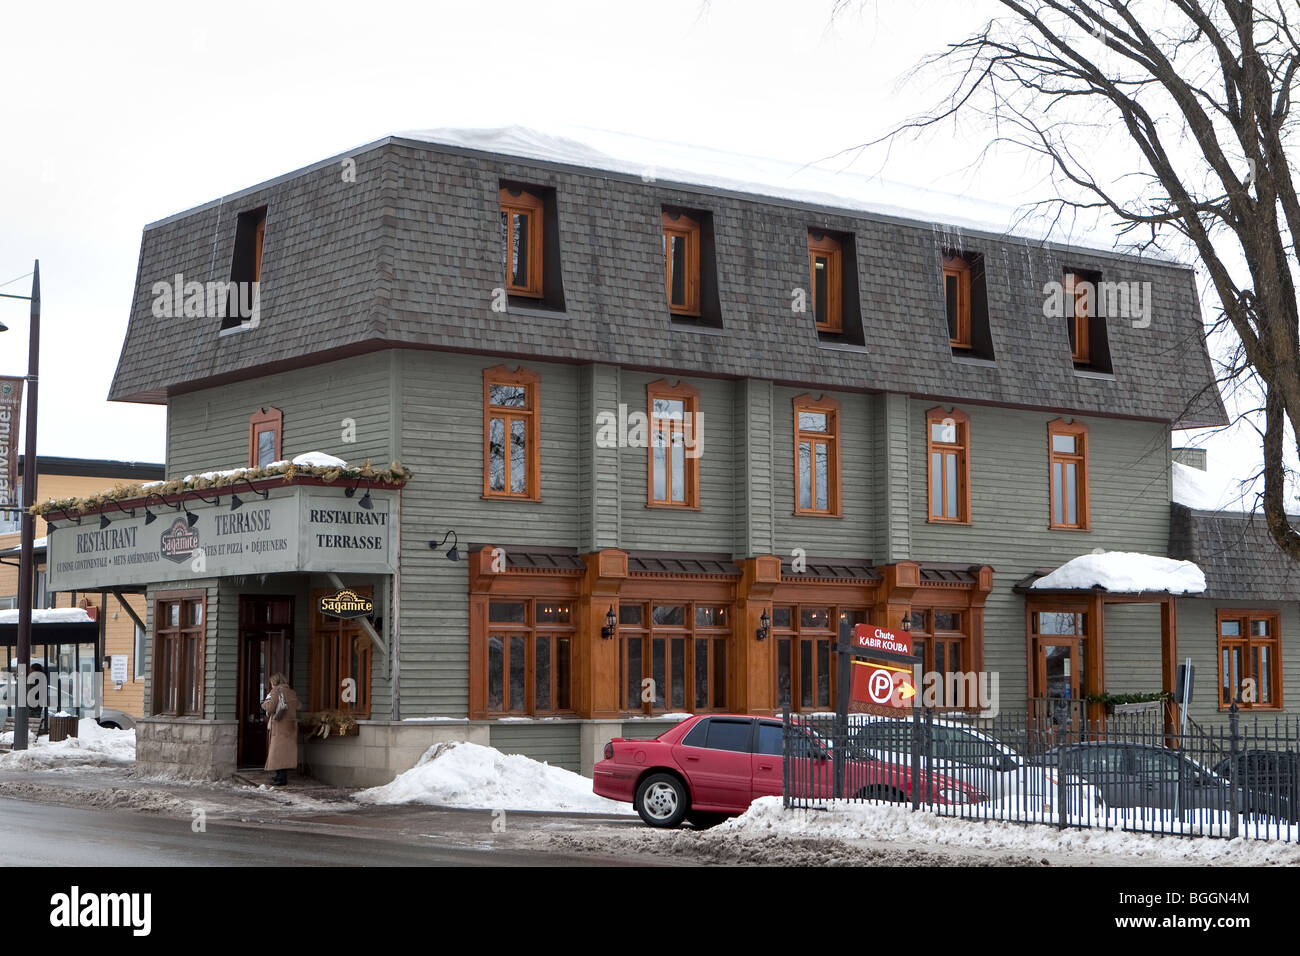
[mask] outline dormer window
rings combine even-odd
[[[809,249],[812,310],[814,314],[816,326],[819,331],[837,333],[843,331],[843,251],[841,242],[830,234],[816,230],[809,230]]]
[[[1063,275],[1063,308],[1073,364],[1080,371],[1108,373],[1112,371],[1104,304],[1102,276],[1099,272],[1068,268]]]
[[[969,263],[961,256],[951,255],[943,258],[943,276],[945,304],[951,348],[967,350],[972,349],[971,324],[971,271]]]
[[[541,197],[525,189],[503,186],[500,191],[502,254],[502,264],[506,277],[507,294],[539,299],[543,297],[543,266],[544,258],[543,239],[544,203]]]
[[[231,273],[232,287],[228,288],[222,322],[222,330],[248,325],[255,326],[260,295],[257,288],[261,278],[262,258],[267,212],[267,207],[263,207],[239,214],[236,224],[236,232]]]
[[[665,260],[667,294],[670,311],[674,314],[697,317],[701,314],[700,301],[700,262],[701,230],[699,221],[683,212],[666,210],[662,212],[663,244]]]

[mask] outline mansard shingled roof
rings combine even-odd
[[[1226,421],[1205,348],[1193,274],[1187,267],[1093,250],[1049,245],[984,233],[947,231],[930,223],[684,183],[646,182],[635,176],[392,137],[149,226],[144,232],[131,319],[109,398],[161,402],[171,393],[365,350],[410,345],[579,362],[603,362],[675,373],[765,378],[797,386],[906,392],[929,397],[1144,418],[1191,425]],[[565,312],[492,311],[493,290],[501,285],[498,186],[503,179],[556,188]],[[1106,279],[1151,283],[1151,325],[1143,329],[1113,318],[1107,322],[1114,377],[1076,374],[1063,321],[1043,318],[1044,282],[1061,278],[1065,268],[1100,270]],[[263,205],[268,207],[258,328],[220,336],[220,320],[154,317],[154,285],[181,276],[217,282],[229,277],[237,214]],[[660,211],[665,204],[707,210],[712,214],[722,329],[671,322],[665,302]],[[791,311],[792,290],[808,285],[807,228],[855,233],[865,347],[821,344],[810,317]],[[995,363],[955,359],[948,340],[938,268],[940,249],[954,244],[984,254]],[[355,160],[355,178],[345,175],[344,159]]]
[[[1193,561],[1205,572],[1207,584],[1205,597],[1215,599],[1286,601],[1300,600],[1300,565],[1286,556],[1271,539],[1263,515],[1258,513],[1197,511],[1176,503],[1172,505],[1169,557]]]

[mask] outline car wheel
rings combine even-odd
[[[727,815],[716,813],[693,812],[687,814],[686,820],[698,830],[708,829],[721,823],[727,819]]]
[[[679,826],[685,818],[689,808],[689,796],[685,786],[679,778],[666,773],[655,773],[646,778],[637,789],[634,806],[645,823],[655,828],[671,828]]]
[[[892,788],[879,786],[869,786],[859,791],[857,795],[858,799],[882,802],[903,803],[908,801],[908,797],[901,791]]]

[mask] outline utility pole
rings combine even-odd
[[[30,314],[24,457],[21,526],[21,550],[18,592],[17,676],[13,750],[28,750],[27,674],[30,668],[32,625],[32,607],[34,603],[34,516],[30,513],[34,502],[38,473],[36,448],[40,299],[39,276],[39,260],[35,260],[31,297],[1,294],[5,298],[30,299]]]

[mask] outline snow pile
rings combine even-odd
[[[345,460],[320,452],[313,451],[301,454],[292,459],[292,464],[299,467],[310,466],[324,468],[344,468],[347,464]]]
[[[518,755],[507,755],[493,748],[467,742],[450,742],[432,746],[413,768],[401,774],[389,784],[360,792],[354,796],[359,802],[379,804],[413,803],[466,808],[626,814],[634,812],[630,805],[608,800],[592,793],[592,781],[578,774]]]
[[[87,623],[93,621],[84,608],[44,608],[46,609],[33,609],[31,619],[33,623]],[[16,624],[18,620],[19,610],[15,609],[0,610],[0,624]]]
[[[1242,481],[1227,479],[1178,462],[1174,462],[1172,498],[1175,503],[1197,510],[1206,511],[1234,511],[1245,512],[1251,510],[1244,501],[1250,492],[1243,494]]]
[[[134,730],[117,730],[102,728],[92,718],[82,718],[78,724],[78,737],[70,737],[60,742],[50,743],[47,736],[38,738],[31,749],[0,754],[0,769],[15,770],[43,770],[69,768],[130,766],[135,762],[136,735]],[[13,733],[0,734],[0,745],[12,747]]]
[[[1200,568],[1192,562],[1132,552],[1102,552],[1083,555],[1068,562],[1032,584],[1031,589],[1046,590],[1099,588],[1116,593],[1164,592],[1175,594],[1203,593],[1206,589],[1206,579]]]
[[[849,840],[869,840],[878,845],[896,843],[957,849],[965,847],[1028,853],[1076,853],[1091,858],[1106,855],[1141,859],[1154,862],[1220,863],[1226,865],[1300,865],[1300,846],[1276,841],[1202,838],[1189,839],[1102,830],[1060,830],[1050,826],[981,821],[942,817],[928,812],[914,812],[903,806],[839,803],[824,811],[785,810],[779,797],[763,797],[753,803],[747,813],[714,829],[711,834],[735,834],[746,840],[773,836]]]

